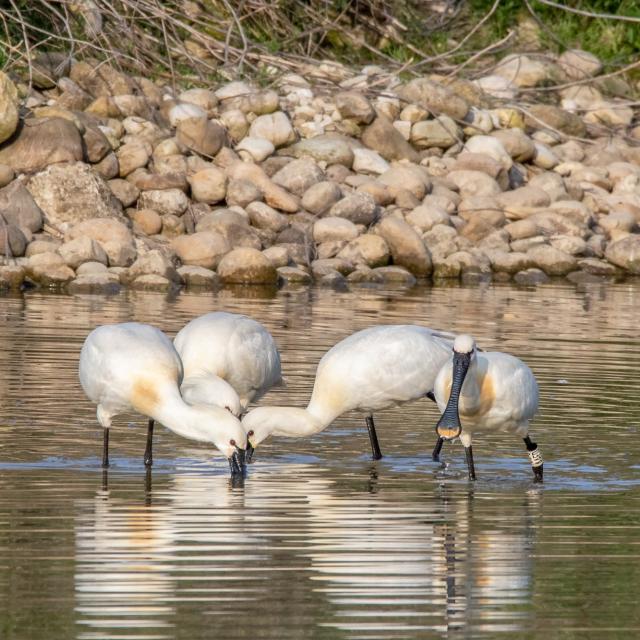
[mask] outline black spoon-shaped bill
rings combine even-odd
[[[471,360],[471,353],[459,353],[454,351],[453,358],[453,367],[451,391],[447,405],[436,426],[437,435],[445,440],[450,440],[459,436],[462,430],[462,426],[460,421],[458,407],[460,394]]]

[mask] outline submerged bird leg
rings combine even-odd
[[[472,450],[472,446],[468,446],[470,447],[465,447],[465,453],[468,470],[469,480],[476,480],[475,470]]]
[[[152,454],[152,446],[154,426],[154,420],[149,418],[148,425],[147,438],[145,451],[144,456],[144,463],[146,467],[150,467],[153,463]]]
[[[366,417],[366,422],[369,435],[372,452],[372,457],[374,460],[378,460],[382,458],[374,423],[373,417],[371,414]]]
[[[443,437],[438,437],[435,447],[432,453],[432,460],[436,462],[439,462],[440,460],[439,456],[443,446],[444,442],[445,441]]]
[[[524,440],[531,462],[532,469],[534,474],[534,482],[543,483],[543,460],[542,455],[535,442],[532,442],[528,435],[522,440]]]
[[[109,428],[103,428],[103,447],[102,468],[109,468],[109,459],[108,455],[109,443]]]

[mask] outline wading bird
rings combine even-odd
[[[535,481],[543,482],[543,461],[541,452],[528,436],[529,422],[537,413],[539,396],[537,382],[530,368],[518,358],[502,352],[478,352],[474,339],[467,335],[460,335],[454,340],[452,356],[439,372],[435,381],[435,397],[442,414],[436,428],[438,440],[432,456],[437,461],[444,441],[459,437],[465,449],[469,478],[476,480],[472,449],[472,437],[475,431],[504,430],[513,432],[523,438],[531,461]]]
[[[149,417],[147,440],[144,461],[147,466],[152,465],[152,442],[154,421],[158,421],[177,434],[191,439],[214,444],[229,460],[232,475],[244,473],[246,436],[238,419],[227,411],[215,406],[187,404],[178,391],[183,375],[180,358],[169,338],[159,330],[139,322],[99,326],[91,332],[85,341],[80,354],[79,375],[81,384],[88,398],[97,404],[97,419],[104,430],[103,453],[103,467],[109,467],[108,453],[109,431],[113,417],[125,411],[134,410]]]
[[[174,345],[182,360],[184,371],[184,379],[181,390],[187,401],[195,400],[226,408],[237,416],[246,410],[249,403],[262,397],[269,389],[282,383],[280,357],[275,343],[271,335],[264,326],[247,316],[224,312],[212,312],[194,319],[179,331],[174,340]]]
[[[306,409],[287,407],[259,407],[249,412],[241,421],[248,435],[247,461],[251,461],[253,449],[270,435],[297,437],[310,436],[322,431],[339,416],[350,410],[358,410],[367,413],[366,421],[374,460],[382,458],[373,419],[373,412],[423,397],[431,393],[437,373],[448,359],[453,336],[415,325],[380,325],[357,332],[338,343],[323,356],[318,365],[311,399]]]

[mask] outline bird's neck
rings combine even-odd
[[[477,358],[470,365],[461,390],[459,405],[460,414],[473,414],[476,412],[481,400],[480,394],[479,375],[477,363]]]
[[[188,404],[184,401],[177,389],[168,390],[154,412],[148,415],[172,431],[183,437],[203,442],[211,442],[211,425],[198,420],[197,418],[198,408]],[[200,421],[206,429],[199,426]]]
[[[330,422],[324,422],[316,417],[306,409],[287,407],[279,407],[277,415],[277,423],[272,432],[275,435],[293,437],[304,437],[313,435],[323,430]]]

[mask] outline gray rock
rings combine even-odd
[[[53,226],[59,226],[65,223],[74,223],[92,218],[112,218],[121,219],[121,206],[104,180],[97,175],[86,165],[82,163],[61,165],[52,165],[45,170],[32,176],[27,184],[27,188],[36,203],[44,214],[46,221]]]
[[[120,292],[121,287],[115,275],[108,273],[95,273],[91,274],[80,275],[70,282],[67,287],[68,294],[91,294],[114,295]]]
[[[140,275],[133,279],[130,285],[133,289],[155,291],[168,291],[176,286],[176,282],[159,274],[143,274],[145,275]]]
[[[199,266],[186,265],[178,268],[178,273],[182,279],[186,287],[191,288],[191,287],[195,288],[200,287],[208,289],[216,289],[220,284],[220,280],[217,274],[213,271]]]
[[[417,122],[411,127],[410,140],[418,149],[438,148],[447,149],[461,140],[462,133],[456,122],[446,115],[442,115],[432,120],[428,120]]]
[[[108,256],[109,266],[127,267],[133,263],[137,254],[132,235],[128,227],[118,220],[106,218],[100,218],[83,221],[73,226],[64,237],[68,241],[83,237],[87,237],[98,241]]]
[[[259,116],[252,122],[249,131],[249,135],[256,138],[263,138],[270,141],[276,148],[293,143],[297,136],[287,115],[281,111],[277,112]]]
[[[529,250],[528,255],[534,264],[548,275],[553,276],[563,276],[577,268],[577,262],[574,256],[568,254],[556,248],[549,246],[541,246]]]
[[[640,274],[640,235],[634,234],[625,237],[609,244],[606,249],[605,254],[606,259],[611,263],[633,274]]]
[[[321,215],[327,211],[337,202],[342,198],[342,192],[339,186],[332,182],[324,181],[326,182],[318,182],[305,191],[301,201],[303,208],[316,215]]]
[[[37,232],[42,228],[43,222],[43,217],[42,212],[35,202],[30,194],[21,182],[15,181],[0,190],[0,214],[6,222],[22,229],[27,229],[32,232]]]
[[[311,275],[302,269],[295,267],[284,266],[277,268],[278,278],[282,284],[309,284],[313,281]]]
[[[464,119],[469,110],[469,104],[462,98],[443,85],[425,78],[417,78],[410,81],[398,90],[398,95],[407,102],[419,105],[428,111],[435,114],[444,114],[460,120]]]
[[[385,116],[380,115],[363,131],[361,141],[368,147],[378,152],[387,161],[407,159],[413,162],[419,162],[419,157],[417,153],[401,134]]]
[[[31,173],[39,171],[52,164],[63,162],[71,163],[82,160],[84,156],[82,138],[74,123],[64,118],[28,118],[18,130],[16,135],[0,147],[0,162],[11,167],[17,173]]]
[[[24,255],[27,247],[27,240],[23,232],[17,227],[11,224],[8,224],[0,218],[0,255],[12,258],[15,257],[20,257]]]
[[[208,120],[205,115],[200,117],[188,118],[179,122],[176,129],[176,137],[179,143],[191,150],[203,156],[211,158],[216,155],[226,140],[226,132],[224,128],[215,122]]]
[[[123,207],[129,207],[133,205],[139,197],[140,191],[136,186],[127,180],[119,179],[113,179],[108,183],[112,193],[119,201]]]
[[[141,191],[138,201],[139,208],[155,210],[159,215],[166,215],[168,214],[180,216],[185,211],[189,204],[189,200],[185,194],[179,189],[163,189],[159,190]]]
[[[231,250],[231,248],[225,237],[220,233],[213,231],[202,231],[189,235],[181,236],[174,238],[171,245],[176,254],[183,264],[188,265],[202,267],[208,269],[215,269],[220,262],[223,256]]]
[[[223,171],[216,167],[209,167],[196,172],[188,179],[191,189],[191,194],[193,199],[198,202],[204,202],[212,205],[225,199],[227,188],[227,177]]]
[[[380,236],[368,233],[362,235],[348,243],[337,255],[338,258],[344,259],[355,264],[363,264],[371,268],[388,265],[390,255],[390,251],[387,242]]]
[[[230,180],[227,185],[226,200],[228,206],[232,206],[236,205],[245,208],[252,203],[262,201],[264,196],[263,192],[258,186],[247,180]]]
[[[359,234],[357,226],[348,219],[337,217],[328,217],[317,220],[313,227],[313,236],[316,243],[320,243],[336,241],[348,241],[356,238]]]
[[[363,193],[353,193],[340,200],[331,207],[329,211],[329,216],[345,218],[356,224],[361,224],[367,226],[373,223],[378,216],[378,208],[374,200],[370,195]]]
[[[58,252],[69,267],[76,269],[82,264],[86,262],[98,262],[106,265],[108,261],[107,254],[98,242],[87,237],[79,237],[64,243],[58,248]]]
[[[171,282],[180,283],[180,278],[173,264],[164,253],[157,249],[152,249],[137,258],[135,262],[129,267],[128,276],[135,284],[135,280],[142,276],[152,275],[162,277]],[[140,285],[145,282],[151,283],[151,280],[144,280],[137,284]]]
[[[377,226],[376,230],[385,240],[389,247],[394,264],[404,267],[417,277],[424,277],[430,274],[432,270],[431,258],[420,236],[404,220],[387,215]]]
[[[14,133],[18,125],[19,117],[19,101],[17,89],[12,81],[4,72],[0,71],[0,143],[10,138]]]
[[[338,111],[343,118],[351,119],[360,124],[369,124],[375,117],[375,112],[369,100],[363,95],[355,91],[347,91],[337,93],[334,98]]]
[[[386,266],[373,269],[373,276],[377,279],[375,280],[387,284],[399,284],[407,286],[411,286],[415,285],[417,281],[415,276],[408,270],[400,266]]]
[[[75,277],[74,271],[65,264],[61,256],[56,253],[40,253],[29,258],[26,267],[27,276],[34,282],[42,286],[55,288],[65,285]]]
[[[289,222],[287,216],[277,211],[263,202],[253,202],[246,207],[246,211],[249,216],[252,225],[260,229],[265,229],[273,231],[277,233],[286,228]]]
[[[549,281],[549,277],[542,270],[535,268],[530,268],[516,273],[513,278],[516,283],[520,285],[532,285],[543,284]]]
[[[281,150],[281,153],[294,157],[301,158],[306,156],[311,158],[318,162],[324,162],[328,164],[338,164],[349,168],[353,165],[354,156],[350,144],[346,138],[333,134],[326,134],[302,140],[286,148]]]
[[[24,267],[16,265],[8,265],[4,266],[0,266],[0,290],[7,289],[19,289],[22,285],[24,281],[26,273]]]
[[[306,158],[302,158],[290,162],[272,176],[273,182],[278,185],[299,196],[301,196],[312,186],[323,181],[325,177],[324,173],[313,160]]]
[[[225,255],[218,266],[217,272],[224,284],[272,284],[277,282],[278,275],[276,269],[270,260],[258,250],[250,248],[238,248]]]

